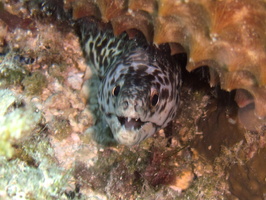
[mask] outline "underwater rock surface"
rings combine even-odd
[[[115,1],[66,1],[65,5],[62,1],[7,1],[0,3],[0,87],[10,98],[1,98],[0,105],[2,109],[1,119],[8,120],[11,113],[18,110],[25,111],[15,115],[21,120],[25,119],[27,123],[20,126],[23,131],[19,139],[7,138],[8,150],[12,149],[12,153],[7,155],[2,154],[0,161],[0,175],[5,178],[0,180],[0,198],[9,199],[135,199],[265,199],[265,153],[266,145],[265,130],[253,131],[246,130],[237,117],[239,108],[234,101],[234,93],[226,93],[218,87],[210,88],[209,81],[214,85],[220,81],[221,87],[227,89],[243,88],[252,94],[257,108],[264,112],[264,69],[261,65],[265,55],[262,49],[264,34],[264,25],[258,26],[261,17],[265,15],[264,1],[176,1],[175,5],[167,1]],[[88,82],[92,82],[90,68],[85,64],[77,37],[66,15],[69,8],[74,8],[71,17],[78,18],[90,14],[112,23],[116,34],[134,28],[141,30],[149,41],[153,39],[156,43],[176,42],[182,45],[190,59],[187,68],[194,71],[190,73],[184,72],[184,85],[182,91],[182,109],[170,127],[160,131],[153,137],[135,147],[114,146],[104,147],[94,142],[88,130],[94,125],[98,117],[95,91],[86,91],[83,86]],[[205,71],[197,67],[209,65],[210,77],[205,78]],[[239,22],[247,21],[245,30]],[[0,135],[5,137],[6,130],[1,129]],[[173,47],[173,51],[180,52],[180,48]],[[19,121],[11,123],[16,128]],[[217,77],[214,72],[213,68],[219,72]],[[181,11],[177,17],[176,9]],[[137,19],[140,23],[131,23]],[[109,12],[115,8],[117,12]],[[215,63],[215,67],[208,64]],[[32,181],[32,177],[39,177]]]

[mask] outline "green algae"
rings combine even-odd
[[[24,86],[26,95],[40,95],[45,87],[47,87],[47,83],[48,85],[46,78],[42,73],[37,71],[38,72],[33,72],[31,76],[27,76],[23,79],[22,84]]]
[[[54,157],[54,151],[50,145],[49,141],[41,131],[41,128],[36,128],[40,122],[42,117],[40,112],[36,112],[33,106],[22,104],[22,97],[9,90],[0,90],[0,148],[0,199],[67,199],[65,192],[68,181],[70,177],[71,171],[65,171],[59,167]]]
[[[20,98],[15,95],[14,93],[9,90],[0,90],[0,109],[1,107],[0,116],[0,155],[6,156],[7,158],[11,158],[13,154],[14,149],[13,149],[12,145],[29,136],[35,127],[41,120],[41,113],[35,111],[33,107],[29,105],[25,106],[19,106],[21,102]]]
[[[63,118],[64,117],[54,117],[51,123],[50,124],[52,130],[54,130],[54,134],[55,138],[61,141],[62,140],[66,139],[69,135],[70,134],[72,129],[71,128],[70,124],[68,120]]]
[[[9,90],[0,90],[0,116],[2,116],[6,113],[8,108],[18,100],[13,93]]]
[[[15,59],[15,55],[14,53],[10,53],[3,57],[1,57],[0,64],[0,87],[3,88],[12,85],[20,84],[23,79],[28,73],[28,71]]]
[[[17,55],[13,52],[12,52],[0,57],[0,86],[1,88],[5,88],[16,85],[22,85],[24,88],[26,95],[40,95],[43,89],[43,88],[47,87],[47,81],[45,75],[44,75],[39,71],[32,72],[31,75],[25,66],[22,62],[19,62],[19,59]]]
[[[62,83],[64,80],[63,74],[65,70],[66,72],[67,66],[64,64],[57,64],[53,63],[53,64],[49,66],[48,71],[49,75],[51,75],[51,76],[56,78],[58,81]]]
[[[13,160],[8,160],[4,157],[0,156],[0,197],[7,199],[30,199],[28,200],[46,199],[50,200],[55,199],[68,199],[65,193],[71,173],[71,171],[65,171],[61,168],[58,165],[53,157],[53,151],[47,139],[43,138],[39,138],[39,140],[35,138],[34,140],[30,140],[24,143],[22,147],[23,151],[22,156]],[[30,157],[33,162],[32,166],[27,162]],[[20,159],[24,158],[27,157],[26,161]]]

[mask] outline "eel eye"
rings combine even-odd
[[[112,91],[112,95],[114,96],[118,96],[118,95],[120,91],[120,86],[118,85],[114,87]]]
[[[157,105],[159,101],[159,98],[158,93],[156,90],[152,92],[150,100],[151,104],[153,107]]]

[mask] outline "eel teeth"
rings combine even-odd
[[[141,118],[133,118],[127,117],[123,117],[119,116],[121,117],[117,117],[121,125],[126,127],[128,129],[139,129],[141,126],[145,124],[145,122],[143,122],[139,119]]]

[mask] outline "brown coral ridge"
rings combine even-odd
[[[258,117],[266,117],[266,106],[263,101],[266,97],[266,69],[264,66],[266,59],[265,49],[266,31],[266,4],[265,0],[248,1],[228,0],[221,1],[193,0],[189,1],[181,0],[177,1],[165,0],[161,0],[157,1],[153,0],[100,0],[96,1],[88,0],[78,0],[80,1],[67,0],[65,3],[65,9],[73,9],[73,18],[77,19],[86,16],[93,16],[101,19],[105,22],[111,22],[114,30],[115,35],[125,31],[129,32],[133,29],[140,30],[145,36],[148,41],[152,41],[157,44],[170,43],[172,47],[172,53],[186,52],[188,55],[188,61],[187,70],[191,71],[202,66],[206,66],[210,67],[210,85],[213,86],[220,83],[222,89],[229,91],[237,89],[243,89],[249,92],[253,96],[255,104],[255,112]]]

